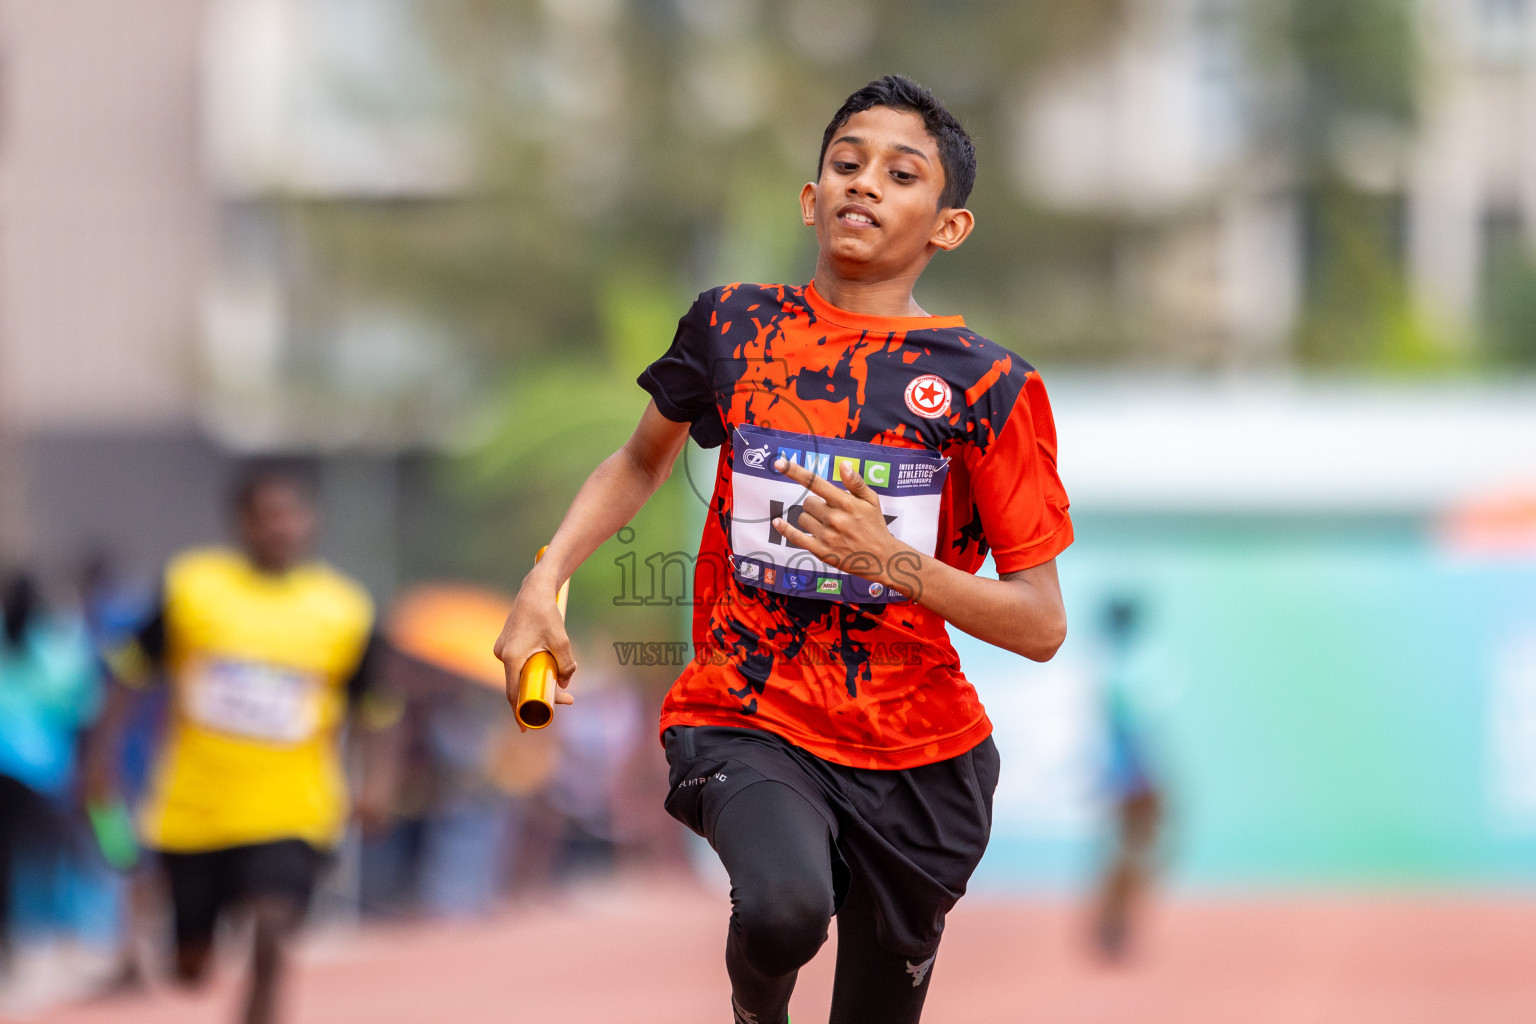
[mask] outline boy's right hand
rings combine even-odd
[[[506,694],[509,704],[516,706],[520,673],[528,658],[540,651],[548,651],[555,658],[558,689],[555,698],[556,704],[567,705],[574,703],[574,698],[566,689],[577,666],[571,652],[565,624],[556,603],[558,588],[555,581],[541,573],[536,568],[525,579],[514,601],[513,607],[495,644],[494,653],[504,664],[506,675]]]
[[[107,759],[92,752],[87,755],[83,768],[80,792],[80,798],[84,807],[102,807],[111,806],[120,800],[120,792],[115,772]]]

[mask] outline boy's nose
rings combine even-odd
[[[878,198],[879,194],[876,178],[862,171],[850,181],[848,187],[849,193]]]

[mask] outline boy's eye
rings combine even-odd
[[[846,161],[834,161],[832,165],[837,172],[845,174],[851,173],[856,170],[857,164]]]
[[[899,182],[906,183],[916,180],[916,175],[909,172],[896,170],[891,172],[892,176]]]

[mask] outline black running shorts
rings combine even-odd
[[[284,840],[198,852],[160,852],[159,857],[169,882],[174,915],[176,943],[181,948],[211,941],[219,915],[229,907],[254,896],[273,896],[292,900],[300,914],[307,908],[325,855],[300,839]]]
[[[999,753],[990,737],[963,754],[935,763],[902,770],[857,769],[823,760],[766,731],[714,726],[674,726],[665,731],[664,742],[671,771],[666,809],[675,818],[713,844],[721,808],[748,787],[768,779],[789,786],[811,803],[830,827],[834,842],[833,873],[836,905],[841,908],[851,875],[857,875],[874,901],[877,940],[889,950],[909,955],[926,954],[937,945],[946,914],[961,896],[986,847],[990,831],[993,793],[999,776]]]

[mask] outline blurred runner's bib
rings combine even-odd
[[[859,473],[880,499],[882,513],[892,534],[918,551],[931,555],[936,551],[939,514],[948,460],[926,449],[911,449],[742,425],[735,428],[733,441],[731,546],[734,575],[741,583],[795,596],[858,603],[905,601],[904,597],[880,584],[830,566],[785,539],[771,524],[778,517],[796,527],[808,490],[772,467],[782,457],[841,487],[844,471]]]
[[[232,660],[213,660],[200,667],[190,678],[187,695],[187,710],[189,717],[204,727],[235,736],[277,743],[299,743],[313,735],[320,723],[319,691],[313,676],[284,667],[256,662]]]

